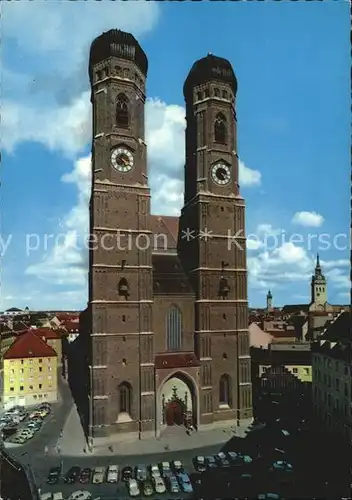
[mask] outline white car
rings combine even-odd
[[[105,472],[105,468],[103,467],[96,467],[94,470],[93,474],[93,478],[92,480],[93,484],[102,484],[104,481]]]
[[[173,461],[172,466],[173,464],[173,469],[175,472],[179,472],[183,470],[183,466],[181,461],[177,460],[175,461]]]
[[[64,498],[62,492],[57,492],[53,494],[53,500],[64,500]]]
[[[134,479],[130,479],[128,483],[128,487],[129,495],[132,497],[136,497],[140,495],[140,490],[137,481]]]
[[[52,493],[43,493],[45,494],[41,494],[40,499],[41,500],[52,500],[53,496]]]
[[[155,477],[154,478],[154,482],[155,490],[157,494],[162,494],[166,492],[166,488],[165,483],[162,477],[161,476],[157,476]]]
[[[156,477],[160,477],[161,476],[159,466],[156,464],[152,464],[150,467],[150,473],[152,478]]]
[[[162,462],[161,465],[162,475],[164,476],[168,475],[171,471],[170,463],[168,462]]]
[[[107,483],[116,483],[118,482],[119,470],[119,466],[117,465],[111,465],[108,467],[107,476]]]
[[[92,496],[89,491],[83,490],[78,490],[74,492],[69,496],[68,500],[92,500]]]

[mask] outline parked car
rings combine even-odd
[[[231,466],[231,464],[229,460],[226,455],[222,452],[219,452],[217,456],[217,461],[220,467],[226,468]]]
[[[133,470],[131,466],[127,466],[123,468],[121,476],[122,481],[127,482],[131,479],[133,478]]]
[[[50,485],[54,485],[58,483],[60,478],[61,472],[61,468],[59,467],[52,467],[49,471],[49,473],[46,480],[46,483]]]
[[[149,469],[150,469],[150,474],[152,478],[157,476],[161,476],[160,470],[158,465],[156,464],[152,464]]]
[[[40,499],[41,500],[52,500],[53,496],[51,492],[49,492],[47,493],[41,494]]]
[[[258,495],[257,499],[260,500],[278,500],[280,499],[280,495],[275,493],[262,493]]]
[[[166,488],[165,483],[162,477],[161,476],[157,476],[155,477],[154,478],[154,484],[155,490],[157,494],[162,494],[166,492]]]
[[[147,478],[147,469],[145,465],[141,464],[139,465],[137,465],[135,469],[135,476],[137,481],[145,481]]]
[[[64,498],[62,492],[57,492],[53,494],[53,500],[64,500]]]
[[[82,484],[87,484],[90,482],[91,476],[91,472],[92,472],[90,468],[85,468],[81,470],[79,476],[79,482]]]
[[[24,444],[27,440],[26,438],[22,436],[22,437],[18,435],[14,435],[16,436],[12,436],[9,440],[10,443],[19,444]]]
[[[95,484],[102,484],[104,481],[105,473],[106,471],[104,467],[96,467],[94,470],[92,479],[92,483]]]
[[[183,491],[183,492],[187,493],[191,493],[193,492],[193,488],[189,477],[187,473],[181,472],[183,473],[178,473],[177,476],[178,480]]]
[[[180,492],[180,488],[179,484],[175,475],[171,475],[167,478],[168,480],[168,488],[171,494],[172,493],[178,493]]]
[[[172,468],[175,473],[182,472],[183,470],[183,466],[181,461],[177,460],[172,462]]]
[[[68,500],[91,500],[92,498],[92,496],[89,491],[81,490],[80,490],[73,492],[68,498]]]
[[[42,422],[36,421],[38,422],[31,421],[33,422],[29,422],[26,426],[27,429],[33,429],[37,431],[42,428]]]
[[[119,472],[119,466],[117,465],[111,465],[108,467],[107,476],[107,483],[116,483],[118,482]]]
[[[206,459],[207,468],[210,469],[217,468],[217,464],[216,460],[214,456],[207,456]]]
[[[64,480],[67,484],[74,484],[77,480],[80,473],[80,468],[76,466],[70,468],[65,477]]]
[[[153,495],[154,493],[154,489],[152,483],[149,481],[145,481],[143,484],[143,492],[144,496],[148,497]]]
[[[127,483],[129,494],[132,497],[136,497],[140,495],[140,490],[137,482],[135,479],[131,478]]]
[[[161,473],[164,478],[172,473],[171,470],[170,463],[168,462],[162,462],[160,465]]]
[[[195,469],[196,470],[199,472],[204,472],[207,470],[206,461],[204,456],[196,456],[193,461]]]

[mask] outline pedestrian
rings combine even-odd
[[[48,446],[46,445],[44,449],[45,456],[49,455],[48,454]]]
[[[60,431],[60,436],[58,437],[62,438],[63,436],[63,430]]]
[[[60,454],[61,449],[59,443],[57,446],[57,453]]]

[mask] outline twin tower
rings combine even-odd
[[[90,206],[90,229],[95,245],[90,249],[89,303],[86,315],[89,379],[89,431],[91,440],[116,433],[133,433],[141,438],[148,435],[159,436],[165,428],[190,423],[199,430],[228,425],[241,425],[251,420],[252,406],[248,328],[247,279],[244,222],[245,204],[239,192],[235,102],[237,83],[231,64],[225,59],[209,55],[194,64],[184,84],[186,108],[186,127],[184,203],[180,217],[151,215],[147,165],[147,146],[145,140],[145,108],[148,62],[145,54],[133,35],[112,29],[92,42],[89,63],[93,125],[92,156],[92,188]],[[161,249],[144,243],[161,234],[166,236],[167,246]]]

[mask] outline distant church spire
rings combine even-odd
[[[314,272],[311,283],[311,302],[316,304],[323,305],[327,302],[327,283],[324,275],[323,274],[320,262],[319,253],[317,253],[316,264]]]
[[[320,269],[321,268],[320,263],[319,253],[317,253],[316,265],[317,266],[315,267]]]
[[[322,269],[320,263],[319,253],[317,253],[316,263],[315,270],[315,275],[314,273],[315,278],[320,278],[324,279],[324,277],[322,273]]]
[[[272,309],[272,294],[270,290],[269,290],[266,297],[267,301],[267,311],[273,310]]]

